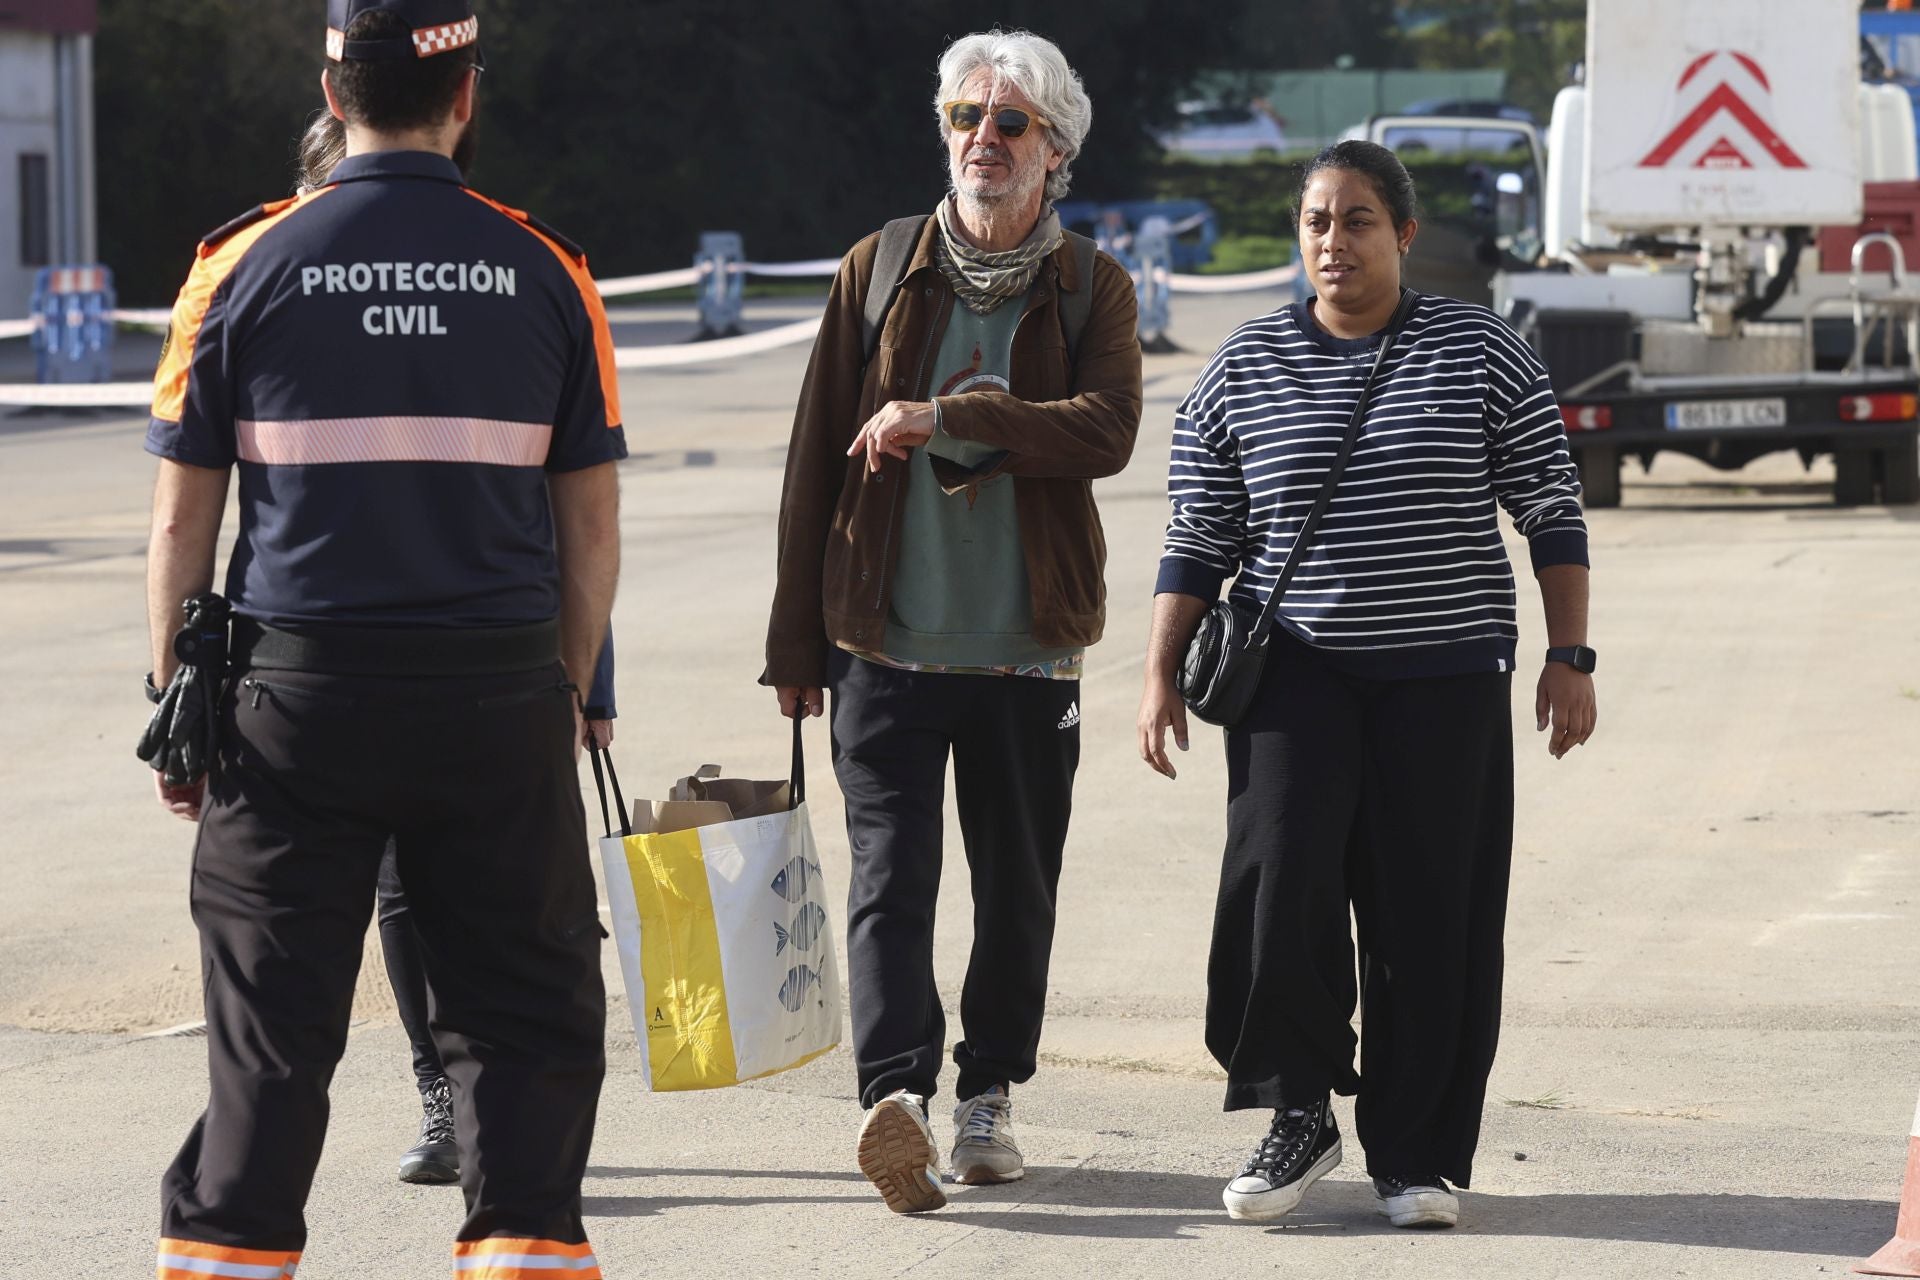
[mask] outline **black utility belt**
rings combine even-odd
[[[462,628],[375,628],[323,625],[290,629],[272,627],[244,617],[233,620],[230,668],[236,671],[252,668],[302,671],[340,675],[393,676],[463,676],[505,674],[536,669],[559,660],[559,630],[557,620],[510,627]]]

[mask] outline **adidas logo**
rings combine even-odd
[[[1080,725],[1080,714],[1078,709],[1077,700],[1070,705],[1068,710],[1058,723],[1057,728],[1062,731]]]

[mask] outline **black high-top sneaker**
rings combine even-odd
[[[1307,1108],[1283,1108],[1276,1112],[1268,1134],[1241,1171],[1224,1189],[1222,1199],[1232,1219],[1262,1221],[1279,1218],[1294,1210],[1311,1184],[1341,1164],[1341,1139],[1327,1099]]]
[[[1377,1176],[1372,1179],[1380,1212],[1397,1228],[1446,1228],[1457,1225],[1459,1213],[1459,1199],[1442,1177],[1429,1175],[1411,1176]]]
[[[443,1075],[421,1087],[423,1115],[418,1143],[401,1157],[398,1176],[402,1182],[417,1184],[439,1184],[456,1183],[459,1179],[459,1156],[456,1144],[450,1082]]]

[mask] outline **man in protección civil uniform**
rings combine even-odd
[[[321,190],[253,210],[204,240],[177,302],[158,373],[147,447],[160,461],[147,584],[157,686],[172,678],[183,600],[209,590],[228,477],[238,472],[240,528],[224,587],[234,614],[231,658],[209,775],[186,786],[160,785],[163,804],[200,821],[190,896],[202,946],[212,1096],[164,1180],[160,1280],[291,1276],[306,1241],[303,1210],[327,1127],[329,1081],[342,1051],[383,848],[391,833],[418,927],[433,999],[431,1027],[453,1083],[467,1213],[454,1248],[454,1274],[487,1280],[590,1280],[601,1275],[582,1229],[580,1190],[604,1067],[600,933],[576,768],[582,732],[578,691],[591,681],[618,574],[616,461],[626,454],[606,318],[580,251],[550,229],[464,186],[478,68],[477,23],[465,0],[329,0],[325,86],[329,107],[347,123],[348,153]]]

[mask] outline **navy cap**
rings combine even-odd
[[[478,24],[468,0],[328,0],[327,57],[331,60],[382,61],[428,57],[473,45],[478,40]],[[344,33],[356,18],[373,10],[394,13],[409,29],[411,35],[369,40],[347,40]]]

